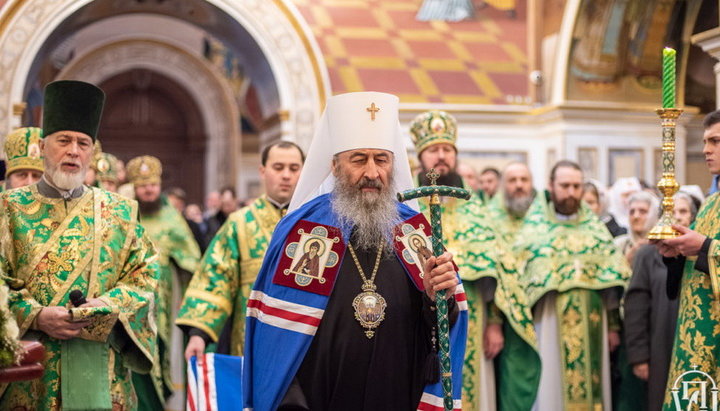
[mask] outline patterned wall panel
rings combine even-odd
[[[518,0],[515,18],[505,12],[488,7],[477,10],[473,20],[454,23],[442,22],[421,22],[414,19],[422,0],[292,0],[309,24],[325,57],[334,94],[345,92],[370,90],[391,92],[400,96],[403,102],[427,102],[491,104],[525,103],[528,94],[527,73],[526,6],[524,0]]]

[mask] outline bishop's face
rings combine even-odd
[[[394,227],[400,221],[396,204],[397,200],[393,191],[393,153],[387,150],[373,149],[356,149],[337,154],[333,159],[333,174],[336,180],[331,199],[332,210],[337,216],[342,226],[353,227],[353,245],[359,249],[376,250],[379,244],[390,244]]]
[[[339,153],[333,161],[333,173],[336,178],[341,179],[346,179],[347,182],[356,187],[362,192],[363,198],[372,199],[378,198],[382,190],[388,185],[393,168],[393,155],[390,151],[378,149],[357,149]]]

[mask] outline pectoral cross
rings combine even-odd
[[[429,180],[430,180],[430,184],[431,186],[435,186],[437,184],[437,180],[440,176],[440,175],[433,167],[426,175]]]
[[[371,120],[374,121],[375,119],[375,113],[381,110],[376,106],[374,102],[373,102],[370,107],[366,108],[366,112],[367,111],[371,113]]]

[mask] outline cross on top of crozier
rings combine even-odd
[[[380,108],[376,106],[374,102],[373,102],[370,107],[366,108],[366,112],[367,111],[371,113],[371,120],[374,121],[375,119],[375,115],[379,110],[380,112]]]
[[[437,172],[436,172],[434,168],[431,168],[429,172],[426,175],[427,177],[430,181],[430,185],[434,185],[433,186],[437,184],[437,180],[440,176],[441,175]]]

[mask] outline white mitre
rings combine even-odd
[[[311,143],[303,169],[289,206],[290,213],[318,196],[333,191],[335,179],[331,171],[331,163],[334,155],[348,150],[369,148],[387,150],[394,153],[394,181],[393,192],[398,192],[413,188],[413,183],[399,119],[399,97],[387,93],[371,92],[357,92],[333,96],[329,99],[315,135]]]

